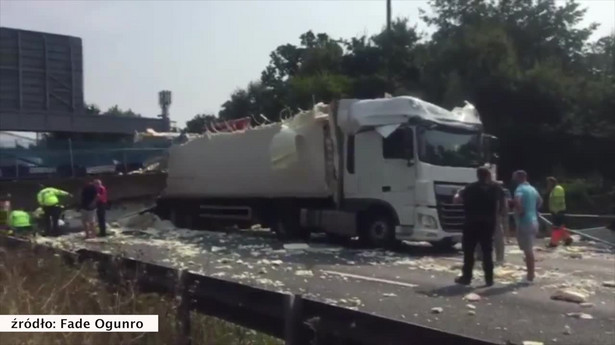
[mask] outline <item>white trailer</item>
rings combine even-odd
[[[398,240],[425,241],[441,246],[450,246],[459,241],[463,220],[463,209],[452,202],[453,195],[460,188],[476,179],[476,167],[487,165],[495,173],[490,151],[494,137],[484,134],[479,116],[471,105],[449,111],[416,98],[405,96],[370,100],[343,99],[328,106],[320,104],[285,121],[231,133],[207,133],[169,150],[167,186],[157,202],[157,213],[182,227],[206,228],[213,222],[233,223],[242,226],[260,224],[273,230],[283,239],[309,236],[313,232],[324,232],[337,240],[357,236],[374,246],[387,246]]]

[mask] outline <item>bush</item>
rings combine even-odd
[[[66,266],[58,256],[49,255],[41,256],[25,250],[5,250],[0,247],[0,314],[155,314],[159,316],[159,333],[3,333],[1,344],[21,345],[84,344],[92,345],[139,344],[157,345],[177,343],[176,314],[177,303],[175,299],[153,294],[138,293],[130,283],[120,289],[109,286],[97,278],[97,272],[93,264],[85,264],[75,269]],[[192,328],[191,333],[194,344],[202,344],[237,345],[241,344],[260,345],[281,344],[281,341],[217,319],[193,313],[191,317]]]

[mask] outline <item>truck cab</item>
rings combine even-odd
[[[449,111],[416,98],[406,96],[373,100],[340,100],[334,117],[340,130],[338,137],[340,148],[340,169],[343,173],[341,209],[359,214],[356,227],[361,235],[374,245],[386,245],[396,240],[427,241],[436,246],[449,247],[460,241],[464,218],[463,207],[453,203],[453,196],[462,187],[476,180],[476,167],[488,166],[495,178],[495,167],[491,152],[495,138],[485,134],[478,114],[471,104]]]

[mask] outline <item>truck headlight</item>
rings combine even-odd
[[[434,216],[422,214],[418,214],[418,221],[421,226],[425,228],[433,229],[437,229],[437,222]]]

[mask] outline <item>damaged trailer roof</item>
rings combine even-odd
[[[365,100],[349,99],[341,100],[338,109],[338,124],[342,130],[348,134],[353,134],[364,128],[400,125],[414,119],[428,121],[441,124],[481,127],[482,123],[479,115],[474,106],[466,101],[465,107],[456,107],[450,111],[433,104],[411,96],[402,96],[398,97]]]

